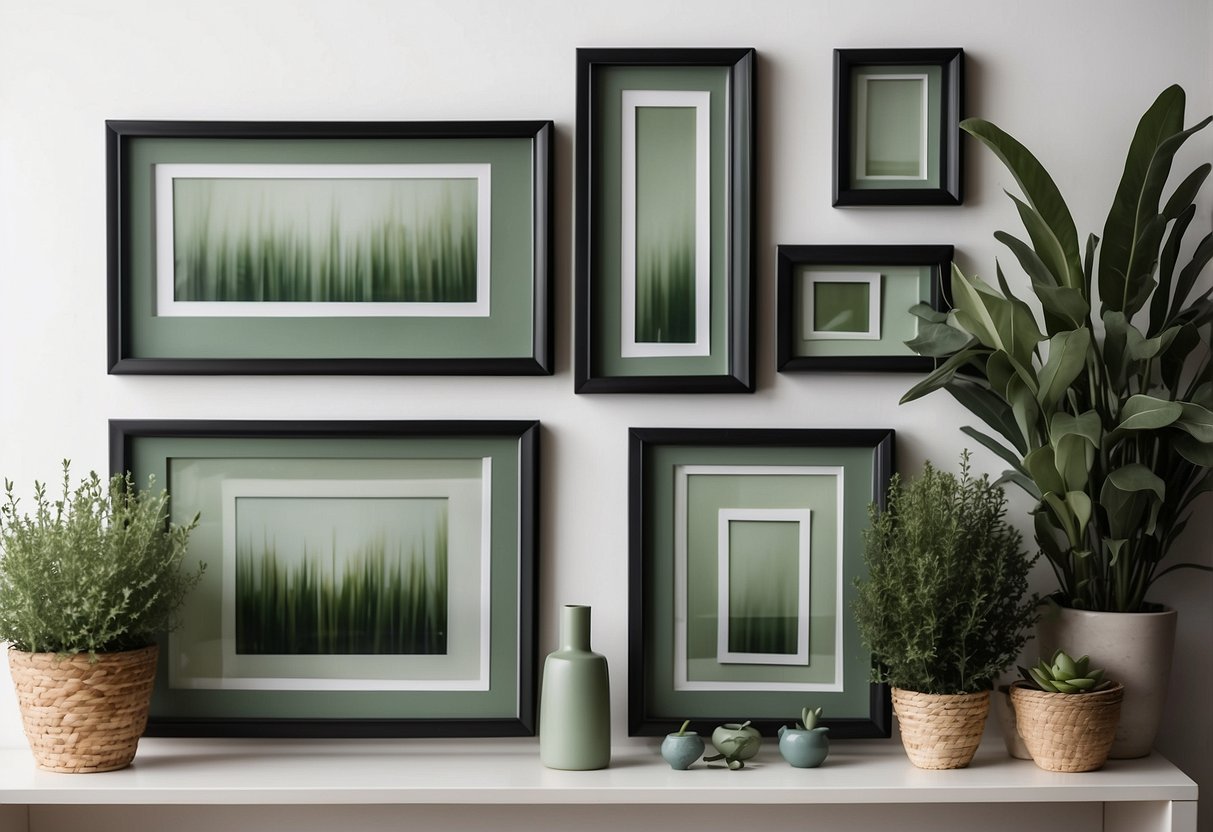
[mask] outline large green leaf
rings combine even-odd
[[[1159,251],[1166,228],[1166,222],[1161,215],[1155,214],[1143,223],[1141,235],[1134,245],[1128,267],[1127,275],[1122,285],[1122,294],[1117,305],[1112,307],[1124,312],[1130,318],[1143,307],[1157,283],[1153,275],[1158,263]]]
[[[1123,313],[1115,310],[1105,309],[1102,314],[1105,332],[1103,347],[1103,357],[1114,390],[1123,388],[1128,363],[1127,348],[1128,337],[1127,330],[1131,326]]]
[[[1120,490],[1127,493],[1148,491],[1153,493],[1159,501],[1164,501],[1166,490],[1164,481],[1146,466],[1141,463],[1131,463],[1111,471],[1108,475],[1107,481]]]
[[[1047,413],[1053,412],[1064,395],[1066,390],[1081,374],[1086,363],[1087,355],[1091,342],[1089,330],[1083,327],[1075,330],[1060,332],[1050,338],[1048,356],[1038,375],[1038,385],[1037,398],[1043,410]]]
[[[1026,473],[1019,455],[1001,443],[996,439],[970,426],[962,426],[961,431],[997,455],[1015,471],[1019,473]]]
[[[1007,398],[1011,405],[1013,417],[1029,447],[1035,447],[1040,444],[1039,437],[1040,431],[1039,427],[1041,414],[1039,405],[1036,400],[1035,393],[1018,375],[1009,380],[1007,392]]]
[[[1099,267],[1099,289],[1104,306],[1124,312],[1128,280],[1132,276],[1129,265],[1142,228],[1151,216],[1157,214],[1161,184],[1151,207],[1149,200],[1157,176],[1151,169],[1157,151],[1166,139],[1182,131],[1186,96],[1180,86],[1173,85],[1162,92],[1140,120],[1127,155],[1124,171],[1104,227],[1103,244]]]
[[[1195,215],[1195,205],[1190,205],[1176,217],[1161,251],[1159,264],[1158,285],[1151,299],[1149,317],[1149,331],[1152,335],[1167,325],[1169,304],[1172,292],[1174,272],[1184,234]]]
[[[945,357],[971,346],[976,346],[977,342],[971,335],[947,324],[923,321],[919,324],[917,336],[903,343],[917,354],[934,357]]]
[[[1084,491],[1071,491],[1066,494],[1066,501],[1077,521],[1079,529],[1079,539],[1084,535],[1091,516],[1093,508],[1091,498]]]
[[[1027,471],[1042,493],[1046,495],[1051,492],[1064,493],[1067,489],[1063,478],[1056,465],[1056,457],[1052,447],[1046,445],[1035,449],[1025,456],[1023,462]]]
[[[1009,414],[1008,402],[978,381],[956,376],[946,388],[958,402],[1009,442],[1022,455],[1028,451],[1028,445],[1014,418]]]
[[[1055,443],[1055,466],[1064,480],[1067,491],[1080,491],[1086,489],[1089,479],[1089,475],[1095,456],[1095,450],[1083,437],[1072,434],[1063,437]]]
[[[1198,329],[1189,322],[1178,327],[1173,327],[1175,334],[1171,341],[1161,350],[1160,371],[1163,383],[1168,390],[1178,390],[1181,377],[1192,353],[1202,343]]]
[[[1040,261],[1045,265],[1058,284],[1075,288],[1079,285],[1078,279],[1080,273],[1073,271],[1073,264],[1069,261],[1066,249],[1040,214],[1028,204],[1008,192],[1008,196],[1014,203]]]
[[[1035,157],[1019,142],[996,126],[981,119],[972,118],[962,121],[960,127],[987,146],[1003,163],[1015,179],[1028,202],[1044,221],[1065,254],[1065,273],[1060,282],[1075,289],[1082,286],[1082,265],[1080,261],[1077,232],[1072,216],[1052,178]]]
[[[1191,260],[1181,271],[1175,283],[1175,288],[1168,317],[1175,318],[1187,302],[1190,294],[1200,274],[1213,257],[1213,232],[1204,237],[1198,245]]]
[[[913,386],[900,398],[900,403],[904,404],[922,397],[931,392],[945,387],[952,381],[958,370],[974,358],[989,352],[986,348],[970,348],[957,353],[934,370],[925,378]]]
[[[1189,207],[1193,204],[1200,189],[1213,167],[1213,163],[1204,163],[1191,172],[1175,190],[1167,202],[1162,212],[1168,220],[1174,220]]]
[[[1048,507],[1052,516],[1057,522],[1066,536],[1071,547],[1079,546],[1081,539],[1081,535],[1078,528],[1077,519],[1062,496],[1056,493],[1048,492],[1043,495],[1043,501]]]
[[[1202,467],[1213,467],[1213,445],[1201,442],[1189,434],[1181,433],[1173,437],[1172,444],[1178,454],[1189,462]]]
[[[1099,447],[1102,434],[1102,424],[1098,413],[1092,409],[1076,416],[1063,411],[1058,411],[1051,416],[1049,428],[1051,440],[1056,443],[1066,436],[1075,435],[1082,437],[1094,448]]]
[[[1117,430],[1145,430],[1156,429],[1167,426],[1179,419],[1183,412],[1181,404],[1142,394],[1137,394],[1129,398],[1122,407],[1120,414],[1121,420]]]
[[[945,323],[947,320],[947,314],[934,308],[929,304],[923,302],[919,302],[910,307],[908,311],[911,315],[925,321],[932,323]]]
[[[1033,315],[1026,305],[1013,303],[979,278],[966,276],[953,264],[952,275],[952,288],[957,322],[988,347],[1003,350],[1022,367],[1029,366],[1037,343],[1043,339]]]
[[[1213,443],[1213,411],[1195,403],[1181,402],[1182,415],[1174,424],[1199,441],[1208,444]]]
[[[1090,311],[1090,304],[1080,290],[1066,287],[1036,286],[1035,291],[1045,313],[1046,328],[1049,335],[1068,329],[1073,329],[1083,325]]]

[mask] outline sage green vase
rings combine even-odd
[[[566,605],[561,610],[561,648],[547,656],[544,666],[541,692],[539,729],[541,762],[549,768],[567,770],[590,770],[606,768],[610,761],[610,710],[608,669],[606,659],[590,649],[590,606]]]

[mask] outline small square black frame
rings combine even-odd
[[[793,349],[797,327],[794,285],[796,267],[804,265],[847,266],[931,266],[933,272],[929,298],[922,299],[938,311],[945,312],[952,306],[948,278],[955,248],[950,245],[779,245],[777,249],[777,368],[779,372],[821,371],[876,372],[930,372],[938,365],[934,357],[915,355],[863,356],[797,356]]]
[[[868,205],[960,205],[963,201],[963,153],[959,123],[964,117],[964,53],[962,48],[909,48],[905,49],[834,49],[834,103],[833,206]],[[852,123],[855,103],[852,99],[851,75],[854,68],[868,66],[898,66],[902,65],[938,65],[942,71],[938,158],[940,184],[939,188],[912,188],[898,187],[859,189],[848,186],[854,165]]]

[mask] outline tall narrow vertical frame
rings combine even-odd
[[[575,390],[579,393],[643,392],[660,393],[752,392],[754,388],[753,314],[754,96],[755,50],[739,49],[578,49],[577,69]]]
[[[538,375],[552,373],[551,281],[552,121],[436,122],[232,122],[111,120],[106,122],[108,237],[108,368],[112,374],[411,374]]]
[[[834,49],[834,118],[833,205],[957,205],[963,202],[963,156],[959,126],[964,110],[964,51],[959,48],[912,48],[904,49]],[[890,150],[893,158],[873,158]]]

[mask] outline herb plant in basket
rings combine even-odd
[[[854,610],[861,635],[874,655],[873,681],[890,683],[904,747],[912,763],[921,768],[956,768],[968,765],[979,743],[988,709],[993,680],[1015,662],[1035,617],[1036,597],[1025,598],[1028,572],[1036,559],[1025,552],[1021,536],[1005,519],[1006,499],[1002,489],[984,477],[971,476],[968,451],[961,455],[960,476],[935,469],[928,461],[920,477],[904,483],[897,474],[891,479],[886,510],[870,506],[871,526],[865,537],[866,580],[859,582]]]
[[[184,598],[201,577],[203,564],[195,571],[181,569],[190,533],[198,519],[185,526],[168,523],[167,493],[136,489],[129,476],[117,475],[105,483],[93,472],[72,490],[68,463],[63,464],[62,498],[51,501],[43,483],[35,483],[33,513],[22,514],[12,481],[5,481],[7,502],[0,506],[0,639],[10,643],[9,660],[28,740],[39,768],[62,772],[94,772],[123,768],[131,763],[146,722],[157,662],[156,636],[173,628]]]

